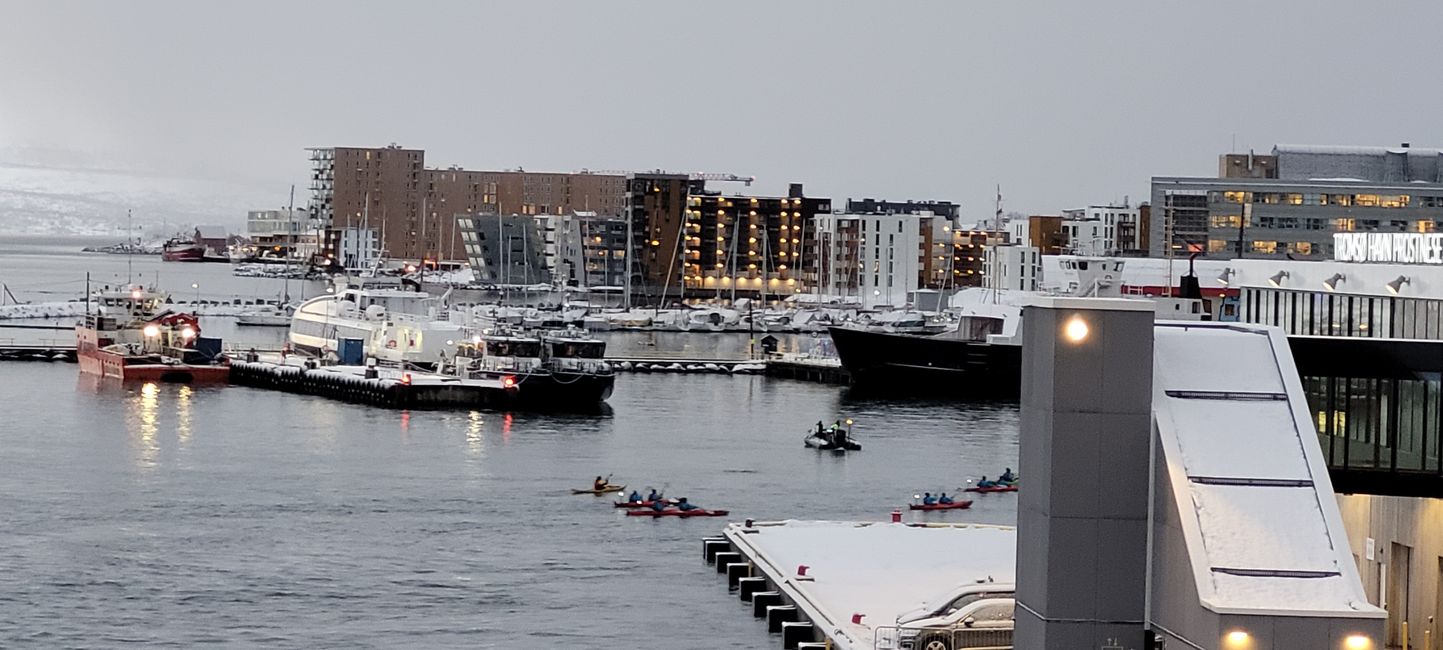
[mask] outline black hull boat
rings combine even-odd
[[[530,409],[564,410],[584,410],[594,408],[608,399],[614,390],[615,374],[561,372],[544,372],[528,375],[516,375],[515,379],[517,388],[516,401],[518,407]]]
[[[944,396],[958,398],[1016,400],[1020,395],[1021,346],[998,344],[943,335],[915,335],[837,327],[830,327],[829,331],[837,354],[854,387],[864,394]]]

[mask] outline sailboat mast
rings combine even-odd
[[[290,235],[290,245],[285,252],[285,267],[282,302],[289,303],[290,299],[289,292],[290,266],[291,258],[294,253],[299,235],[298,232],[291,234],[292,226],[295,222],[294,216],[294,202],[295,186],[293,183],[290,188],[289,198],[286,221],[288,234]]]
[[[133,252],[132,247],[129,245],[131,236],[133,235],[132,216],[132,211],[127,208],[127,245],[126,249],[127,269],[127,286],[129,286],[133,280],[133,260],[132,262]]]

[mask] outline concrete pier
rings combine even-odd
[[[286,363],[259,361],[231,361],[230,381],[234,384],[301,394],[316,395],[344,401],[401,409],[488,408],[508,407],[517,402],[517,388],[504,386],[500,380],[467,380],[426,373],[416,373],[390,369],[375,369],[376,377],[367,377],[367,368],[356,366],[330,366],[308,367],[295,358]]]

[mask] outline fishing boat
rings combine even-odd
[[[204,261],[206,252],[204,247],[191,240],[176,237],[166,241],[162,248],[162,261],[188,262],[199,262]]]
[[[178,313],[165,309],[168,295],[142,287],[131,287],[126,289],[102,291],[90,296],[85,322],[77,327],[77,359],[82,373],[129,381],[155,381],[192,383],[225,382],[229,377],[229,365],[222,353],[220,339],[202,337],[198,319],[194,314]]]

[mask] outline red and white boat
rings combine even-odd
[[[206,251],[204,247],[192,241],[179,238],[174,238],[165,242],[162,252],[162,261],[199,262],[204,261]]]
[[[230,366],[221,352],[220,339],[201,338],[198,320],[194,314],[172,312],[165,308],[166,295],[135,286],[127,290],[98,292],[92,296],[84,324],[77,326],[77,359],[82,373],[129,381],[154,381],[192,383],[227,382]]]

